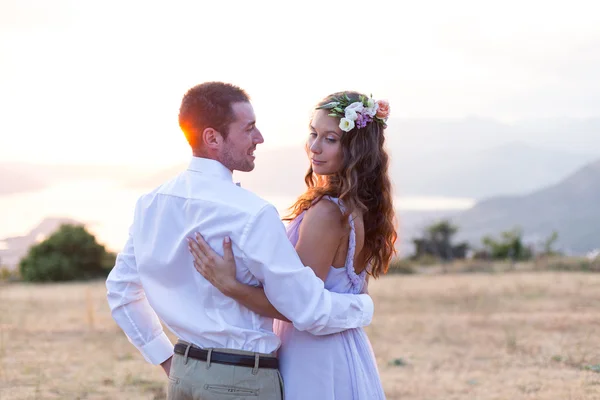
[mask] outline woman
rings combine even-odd
[[[330,95],[320,102],[311,120],[306,150],[311,163],[305,179],[308,189],[291,208],[288,236],[304,264],[310,267],[324,282],[327,290],[343,293],[365,293],[369,274],[375,278],[387,272],[389,262],[394,252],[394,244],[396,237],[390,181],[388,175],[388,156],[384,148],[384,131],[389,113],[389,104],[384,101],[377,101],[355,92],[343,92]],[[298,330],[271,306],[263,292],[257,291],[265,299],[260,314],[275,316],[274,330],[283,342],[278,354],[284,382],[286,399],[385,399],[370,343],[363,329],[353,329],[327,336],[316,336]],[[203,248],[191,240],[190,248],[194,256],[196,269],[222,292],[246,305],[247,293],[232,273],[227,274],[221,271],[233,271],[234,266],[230,243],[224,243],[225,258],[218,257],[198,236]]]

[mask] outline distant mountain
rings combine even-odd
[[[62,224],[82,224],[79,222],[69,218],[46,218],[27,234],[23,236],[9,237],[0,239],[0,265],[12,268],[16,268],[20,262],[21,258],[25,256],[31,246],[43,240],[58,229]]]
[[[477,203],[474,207],[455,216],[454,220],[460,228],[459,237],[480,245],[480,238],[488,234],[497,235],[501,232],[518,226],[522,228],[527,241],[538,244],[555,230],[559,233],[558,245],[564,250],[575,253],[584,253],[600,247],[600,159],[586,165],[558,183],[522,196],[504,196],[491,198]]]
[[[483,198],[501,194],[522,194],[553,183],[600,156],[600,118],[578,119],[548,119],[519,121],[513,124],[500,123],[491,119],[474,117],[459,119],[406,119],[392,118],[388,121],[387,142],[391,156],[391,169],[397,192],[406,195],[429,195]]]
[[[398,225],[398,239],[396,245],[398,252],[398,256],[403,257],[411,256],[414,252],[413,239],[423,237],[426,228],[435,222],[446,219],[451,219],[461,211],[455,210],[396,210],[396,214]]]
[[[119,165],[54,165],[21,163],[9,162],[0,164],[0,195],[4,195],[25,192],[30,192],[42,190],[53,185],[60,184],[65,182],[81,180],[99,180],[128,181],[140,176],[144,176],[147,172],[145,168]]]
[[[534,144],[541,144],[556,148],[561,148],[571,152],[591,153],[600,154],[600,142],[598,138],[600,134],[600,117],[582,119],[564,118],[525,120],[515,123],[513,129],[516,138],[520,140],[527,137],[527,143]]]
[[[510,195],[523,194],[554,183],[597,157],[596,154],[579,154],[533,146],[520,142],[512,142],[492,148],[468,152],[458,151],[454,152],[448,151],[424,157],[392,157],[392,175],[398,188],[402,193],[415,195],[483,198],[498,195]]]
[[[391,156],[390,172],[398,196],[433,196],[486,198],[491,196],[525,194],[538,188],[550,185],[600,156],[600,118],[578,119],[533,120],[507,124],[484,118],[469,117],[462,119],[404,119],[392,118],[388,121],[387,146]],[[179,165],[164,169],[133,168],[122,166],[68,166],[17,164],[0,164],[0,195],[30,190],[38,190],[52,184],[81,179],[108,179],[121,181],[126,186],[149,189],[163,182],[186,168],[186,160]],[[241,181],[245,187],[264,195],[295,196],[304,190],[303,182],[308,163],[301,144],[291,147],[272,149],[258,147],[255,172],[249,173],[236,173],[235,179]]]
[[[396,148],[390,148],[391,160],[390,173],[398,196],[431,196],[484,198],[502,194],[507,195],[523,194],[554,183],[576,170],[597,156],[577,154],[527,145],[523,143],[513,142],[494,148],[468,152],[447,152],[425,155],[404,155]],[[305,189],[304,177],[308,167],[308,160],[301,146],[276,149],[257,150],[256,169],[249,173],[235,173],[235,179],[241,181],[244,187],[263,195],[297,196]],[[186,163],[143,178],[131,183],[136,187],[153,188],[186,168]]]

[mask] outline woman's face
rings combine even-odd
[[[339,127],[339,119],[335,117],[330,117],[327,110],[317,110],[314,115],[310,125],[310,131],[306,146],[307,154],[312,165],[313,172],[319,175],[331,175],[340,171],[342,167],[342,150],[340,140],[343,133]]]

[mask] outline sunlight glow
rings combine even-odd
[[[507,121],[523,118],[594,115],[600,104],[589,96],[600,88],[600,81],[589,79],[600,66],[597,49],[600,37],[598,4],[592,1],[571,1],[566,9],[562,3],[509,1],[498,3],[463,1],[388,2],[374,1],[364,8],[364,2],[326,3],[311,1],[299,3],[174,1],[167,3],[110,0],[105,2],[58,0],[52,2],[7,0],[0,3],[0,107],[4,112],[0,124],[0,161],[171,164],[190,154],[177,125],[177,111],[182,94],[192,85],[209,80],[223,80],[242,85],[252,96],[267,148],[302,143],[297,132],[303,132],[309,110],[316,101],[330,92],[347,89],[361,90],[390,100],[396,117],[459,117],[481,115]],[[353,21],[358,8],[366,26],[354,31],[351,22],[343,34],[330,28],[341,21]]]

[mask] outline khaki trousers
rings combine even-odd
[[[168,400],[283,400],[283,384],[279,370],[274,369],[262,368],[255,369],[251,367],[229,365],[195,359],[178,354],[174,354],[169,377],[169,383],[167,395]],[[245,354],[254,357],[256,353],[229,349],[219,349],[215,348],[214,351],[235,354]],[[179,342],[189,346],[188,343],[180,340]],[[271,356],[267,354],[258,353],[259,355]]]

